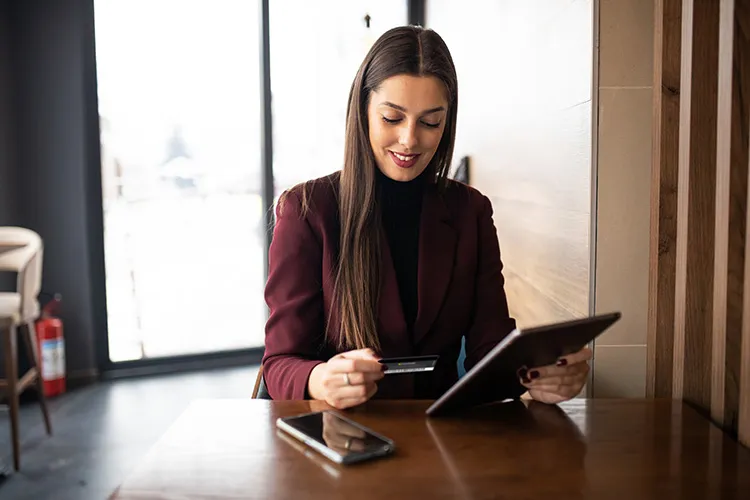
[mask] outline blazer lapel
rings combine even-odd
[[[429,185],[425,191],[422,210],[420,226],[418,273],[418,310],[414,328],[414,342],[416,343],[428,333],[441,307],[451,279],[456,248],[457,235],[450,212],[438,193],[435,185]]]

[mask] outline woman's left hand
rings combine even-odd
[[[521,380],[522,385],[528,389],[530,395],[534,400],[549,404],[556,404],[573,398],[579,394],[585,385],[590,367],[588,362],[592,357],[592,350],[586,347],[579,351],[559,359],[556,365],[552,365],[520,370],[518,374]]]

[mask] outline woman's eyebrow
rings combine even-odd
[[[402,106],[386,101],[379,105],[387,106],[399,111],[403,112],[407,112],[407,109]],[[432,108],[424,111],[420,114],[424,115],[432,113],[439,111],[443,111],[446,109],[442,106]]]

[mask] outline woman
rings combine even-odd
[[[383,398],[437,398],[457,380],[457,362],[463,335],[467,341],[465,366],[468,370],[516,327],[507,307],[498,242],[489,200],[473,188],[447,179],[455,139],[457,108],[457,78],[451,55],[438,33],[413,26],[391,29],[372,45],[354,80],[348,101],[344,165],[341,172],[290,189],[279,201],[265,297],[271,313],[266,327],[264,378],[273,399],[320,399],[337,408],[355,407],[376,395]],[[554,404],[577,395],[585,383],[591,352],[587,349],[561,359],[556,366],[540,367],[519,374],[498,372],[494,384],[483,391],[484,398],[515,398],[527,391],[533,399]],[[416,375],[383,375],[378,358],[439,354],[440,358],[433,372]]]

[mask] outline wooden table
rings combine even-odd
[[[689,407],[669,400],[576,400],[557,407],[534,403],[505,403],[477,409],[458,418],[427,419],[423,414],[430,402],[373,402],[346,413],[355,420],[394,439],[398,450],[393,457],[351,466],[339,466],[277,433],[275,418],[327,408],[320,402],[273,402],[258,400],[206,400],[194,402],[153,448],[112,499],[310,499],[478,498],[673,499],[750,499],[750,450],[744,449]]]

